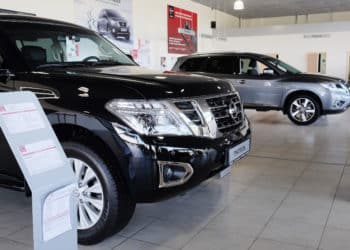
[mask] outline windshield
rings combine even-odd
[[[22,54],[28,65],[34,68],[41,67],[84,65],[137,65],[114,45],[105,39],[94,33],[83,29],[71,28],[55,26],[55,27],[44,26],[33,29],[14,30],[8,32],[10,37]]]
[[[106,10],[106,12],[107,16],[117,18],[121,18],[121,16],[116,11],[112,10]]]
[[[267,57],[263,59],[269,63],[276,67],[281,71],[285,73],[296,74],[298,74],[302,72],[297,69],[278,59]]]

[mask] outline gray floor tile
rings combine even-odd
[[[336,228],[350,230],[350,202],[346,201],[336,200],[333,207],[328,223],[328,226],[334,227]]]
[[[163,246],[161,246],[149,243],[131,239],[128,240],[119,246],[113,249],[114,250],[171,250],[173,249]]]
[[[89,246],[83,246],[81,245],[79,246],[79,250],[111,250],[123,243],[123,242],[127,240],[126,238],[116,235],[115,236],[108,238],[101,243],[97,245]]]
[[[349,234],[350,236],[350,230],[344,230],[328,227],[325,232],[324,236],[322,240],[321,247],[322,250],[342,250],[349,249],[350,247],[350,239]]]
[[[11,241],[11,240],[0,238],[0,249],[5,250],[30,250],[31,248],[30,246],[26,245],[16,242]]]
[[[229,232],[218,231],[208,230],[203,230],[190,241],[182,250],[229,250],[227,249],[234,250],[244,250],[248,249],[251,244],[253,243],[254,239],[253,237],[249,237],[238,234],[233,234]]]
[[[139,232],[132,237],[134,239],[159,245],[177,249],[183,247],[191,238],[197,234],[200,230],[199,228],[181,227],[172,225],[168,223],[161,221],[156,221]]]
[[[295,244],[310,247],[317,248],[321,238],[324,226],[315,225],[304,223],[299,221],[283,220],[277,219],[273,219],[268,225],[264,231],[261,236],[263,238],[291,244]]]
[[[312,248],[296,245],[292,244],[288,244],[275,241],[271,240],[263,239],[258,239],[250,250],[316,250],[316,248]]]

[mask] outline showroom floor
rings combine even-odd
[[[317,124],[307,127],[298,127],[291,124],[287,118],[276,112],[259,113],[249,110],[248,115],[253,123],[253,150],[251,155],[237,164],[231,175],[221,179],[213,179],[206,182],[196,189],[167,201],[155,204],[138,205],[135,215],[129,226],[119,234],[94,247],[81,247],[80,250],[169,250],[173,249],[196,250],[239,250],[243,249],[260,250],[310,250],[314,249],[331,250],[341,250],[348,249],[350,245],[350,169],[346,164],[350,164],[350,111],[344,114],[322,118]],[[31,249],[31,213],[30,200],[24,198],[23,194],[1,189],[0,194],[0,249],[9,250]]]

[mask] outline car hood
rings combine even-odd
[[[94,79],[94,86],[90,86],[88,87],[103,88],[107,91],[118,93],[118,89],[124,86],[125,87],[133,89],[146,99],[164,99],[193,97],[213,95],[218,95],[231,93],[234,89],[228,82],[211,77],[201,76],[192,74],[178,73],[164,73],[143,68],[136,66],[112,66],[114,67],[109,67],[59,68],[46,69],[52,73],[59,73],[74,76],[83,81],[86,79]]]
[[[289,80],[296,80],[302,82],[318,83],[333,82],[337,82],[346,83],[343,79],[335,77],[328,76],[319,74],[299,73],[301,74],[296,74],[291,77],[289,77]]]

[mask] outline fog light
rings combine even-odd
[[[338,100],[334,102],[333,107],[338,108],[344,107],[342,106],[346,103],[344,102],[346,101]]]
[[[193,174],[193,169],[189,163],[170,162],[158,161],[159,171],[159,188],[173,187],[176,186],[181,185],[185,183],[190,179]]]

